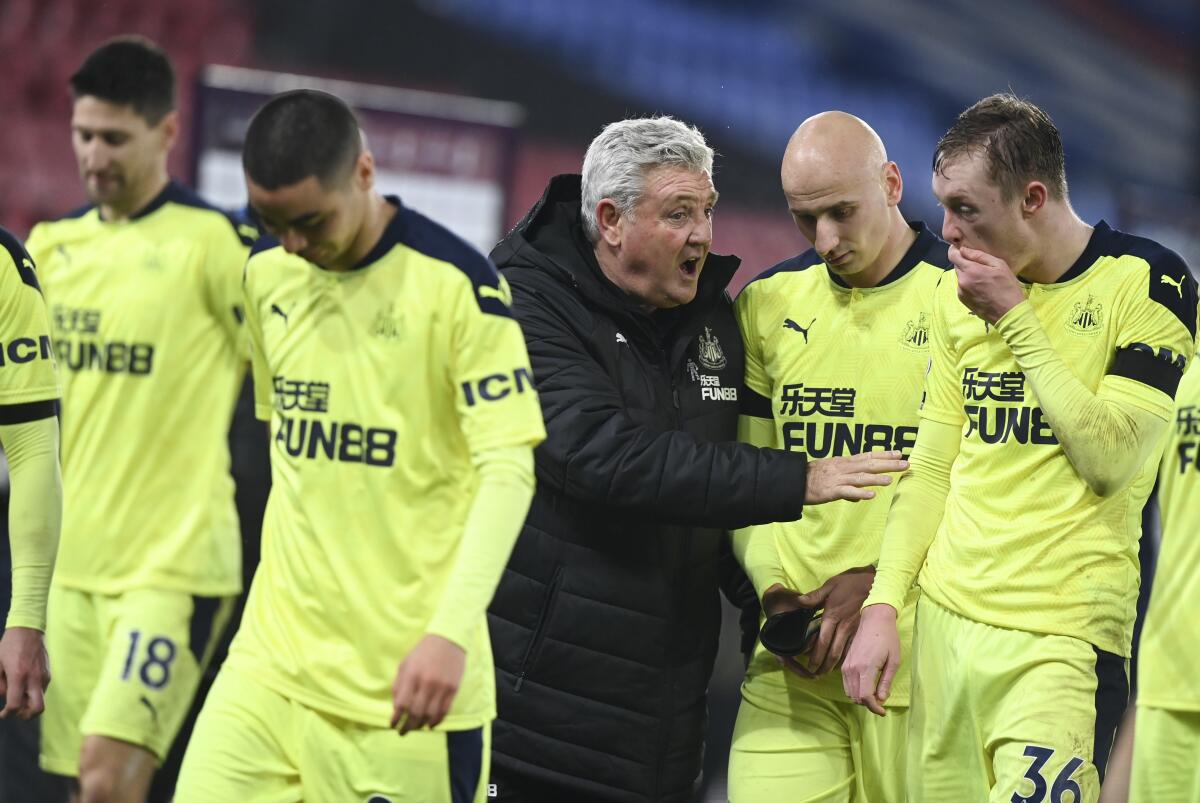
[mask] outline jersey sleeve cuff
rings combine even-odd
[[[9,613],[5,625],[5,629],[15,628],[18,627],[36,630],[44,633],[46,628],[46,619],[44,615],[39,616],[34,614],[14,610]]]
[[[891,607],[899,614],[904,605],[889,595],[883,595],[877,596],[873,593],[867,597],[862,606],[863,609],[869,606],[883,604]]]
[[[470,653],[469,646],[470,639],[468,638],[471,628],[463,623],[446,621],[435,619],[426,631],[427,635],[435,635],[452,642],[465,652]]]
[[[894,608],[898,614],[904,608],[904,604],[907,597],[907,590],[895,589],[888,579],[877,572],[872,589],[862,607],[879,604],[885,604]]]
[[[1010,334],[1022,331],[1032,327],[1040,327],[1040,323],[1029,299],[1024,299],[1003,315],[995,324],[996,329],[1007,342]]]

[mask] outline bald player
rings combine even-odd
[[[928,357],[928,319],[935,288],[948,265],[947,246],[921,223],[906,222],[899,208],[904,181],[877,134],[862,119],[834,110],[809,118],[793,133],[780,169],[784,194],[796,226],[813,248],[766,271],[744,289],[735,305],[746,348],[746,395],[739,435],[745,442],[803,453],[813,459],[884,449],[910,450],[915,440],[922,381]],[[903,801],[909,670],[902,667],[882,720],[847,700],[838,669],[874,576],[892,490],[885,485],[875,503],[860,506],[842,502],[808,509],[801,521],[752,527],[735,533],[735,550],[756,588],[768,616],[804,606],[823,608],[819,629],[800,655],[776,657],[759,644],[749,666],[734,735],[729,770],[729,800]],[[915,592],[900,615],[903,640],[910,642]]]

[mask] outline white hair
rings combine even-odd
[[[714,153],[699,130],[668,116],[631,119],[608,124],[588,147],[582,167],[582,222],[587,237],[593,244],[599,240],[599,229],[596,216],[597,205],[603,198],[611,199],[622,215],[629,215],[643,195],[645,175],[656,167],[675,166],[707,174],[711,177]]]

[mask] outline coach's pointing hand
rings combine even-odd
[[[399,727],[401,735],[426,726],[434,728],[445,718],[458,691],[464,671],[466,652],[453,642],[440,636],[430,634],[425,636],[400,664],[392,689],[394,706],[391,727]]]
[[[893,482],[889,474],[905,471],[909,464],[898,451],[860,453],[856,455],[815,460],[808,463],[805,496],[805,504],[820,504],[842,499],[855,501],[872,499],[876,494],[867,486],[885,486]]]

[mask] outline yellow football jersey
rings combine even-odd
[[[240,539],[229,466],[227,434],[246,359],[240,324],[240,279],[251,240],[228,217],[179,184],[171,183],[143,210],[127,221],[103,221],[97,207],[88,207],[61,220],[35,225],[28,242],[45,291],[63,386],[62,429],[63,525],[54,581],[69,587],[105,594],[150,587],[214,596],[236,594],[241,586]]]
[[[953,465],[945,512],[918,579],[922,592],[961,616],[996,626],[1076,637],[1110,652],[1129,656],[1139,578],[1137,550],[1142,509],[1153,484],[1160,453],[1156,452],[1127,487],[1103,498],[1095,495],[1073,467],[1010,350],[996,329],[971,313],[957,297],[957,276],[948,272],[941,283],[933,315],[931,361],[921,416],[930,420],[962,427],[960,451]],[[1128,401],[1168,420],[1180,374],[1195,351],[1196,290],[1186,266],[1178,256],[1154,242],[1117,231],[1100,222],[1078,261],[1055,283],[1025,285],[1025,291],[1047,337],[1075,376],[1094,393],[1107,373],[1132,379]]]
[[[16,237],[0,227],[0,407],[56,400],[60,395],[57,372],[50,335],[46,307],[32,259]],[[0,423],[6,423],[4,415],[0,411]]]
[[[1200,658],[1200,534],[1200,370],[1193,365],[1181,381],[1177,395],[1176,413],[1158,475],[1158,493],[1162,526],[1162,546],[1156,569],[1147,617],[1140,641],[1138,700],[1140,704],[1175,710],[1200,711],[1200,691],[1195,682],[1195,669]]]
[[[390,689],[400,661],[420,640],[439,606],[456,604],[448,584],[477,482],[470,454],[492,448],[537,444],[546,436],[522,334],[510,311],[508,289],[491,262],[439,225],[414,211],[400,206],[379,243],[355,269],[341,273],[324,270],[264,238],[248,262],[244,285],[258,416],[271,422],[272,487],[264,522],[262,557],[229,662],[282,694],[313,708],[376,727],[387,727],[392,709]],[[457,730],[478,726],[494,717],[494,673],[485,619],[480,618],[469,642],[463,683],[441,730]]]
[[[915,442],[922,385],[929,356],[929,324],[937,283],[949,265],[946,245],[922,224],[914,224],[918,237],[883,283],[868,289],[851,288],[832,274],[813,250],[780,264],[748,284],[736,300],[735,309],[746,347],[745,412],[774,420],[775,447],[803,453],[813,460],[874,450],[901,449],[906,455]],[[807,508],[801,521],[754,527],[751,538],[773,538],[789,587],[807,593],[847,569],[877,563],[893,485],[876,489],[877,497],[867,505],[844,501]],[[742,692],[766,709],[788,704],[783,675],[773,657],[759,645]],[[846,700],[839,671],[804,686],[830,699]],[[907,670],[898,675],[889,704],[906,705],[909,691]],[[909,604],[900,619],[905,644],[910,639],[913,610]]]

